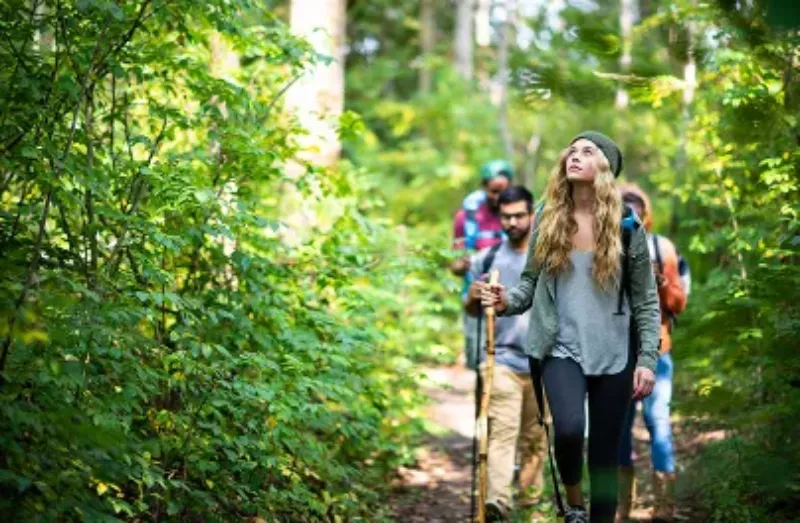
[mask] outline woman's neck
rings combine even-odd
[[[572,197],[574,206],[573,217],[578,228],[572,238],[573,249],[580,251],[593,251],[595,247],[594,226],[594,217],[595,195],[594,187],[590,184],[584,183],[576,183],[572,185]]]
[[[592,183],[572,183],[572,197],[574,204],[574,210],[579,213],[584,214],[591,214],[594,212],[595,200],[595,189]]]

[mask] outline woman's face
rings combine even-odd
[[[584,139],[580,139],[569,146],[565,162],[566,173],[568,181],[573,182],[583,182],[590,183],[594,181],[598,168],[597,169],[598,160],[602,154],[595,144],[588,140]]]
[[[506,177],[502,176],[497,176],[484,183],[485,190],[489,207],[493,210],[498,210],[498,201],[501,193],[506,189],[507,189],[510,183]]]

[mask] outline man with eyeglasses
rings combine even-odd
[[[518,503],[521,507],[528,507],[538,503],[541,493],[546,446],[544,429],[538,423],[539,412],[529,374],[529,364],[524,348],[528,328],[530,311],[518,316],[499,316],[496,320],[495,346],[496,356],[489,410],[489,419],[487,517],[494,522],[508,519],[511,502],[516,449],[520,450],[519,492]],[[533,195],[522,186],[512,186],[501,193],[498,198],[499,217],[506,237],[496,246],[485,249],[472,257],[470,271],[473,280],[465,301],[465,308],[468,314],[476,317],[481,311],[481,292],[487,273],[492,269],[499,269],[500,283],[509,287],[516,285],[525,266],[533,219]],[[480,361],[485,361],[485,346],[481,346]]]

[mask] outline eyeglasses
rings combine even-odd
[[[530,213],[526,212],[522,212],[518,213],[510,214],[505,213],[501,213],[500,216],[501,221],[509,222],[513,219],[520,221],[528,217]]]

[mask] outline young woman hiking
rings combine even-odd
[[[529,247],[527,263],[519,284],[507,291],[502,285],[486,286],[482,295],[483,306],[494,306],[499,315],[517,315],[531,308],[527,347],[533,379],[542,379],[553,419],[556,461],[567,496],[565,523],[613,522],[617,499],[617,457],[625,414],[632,399],[644,398],[652,392],[659,341],[659,301],[643,228],[629,209],[624,208],[614,182],[622,167],[622,155],[613,140],[599,133],[590,131],[579,134],[561,155],[549,181],[546,201]],[[589,427],[588,462],[590,481],[590,520],[584,507],[581,485],[585,420],[584,401],[588,393]],[[630,225],[626,236],[624,224]]]

